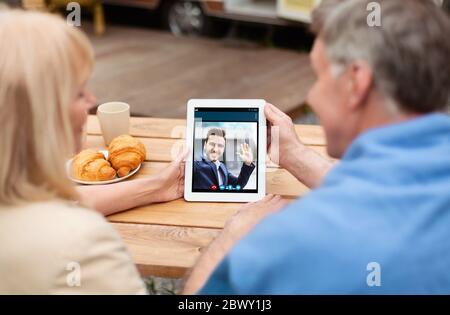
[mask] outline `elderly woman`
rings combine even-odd
[[[119,235],[101,214],[89,208],[94,207],[106,214],[149,203],[167,201],[181,197],[183,177],[182,156],[158,175],[150,178],[96,188],[77,188],[67,179],[64,168],[65,162],[80,146],[81,133],[87,117],[87,111],[95,105],[95,99],[85,86],[92,70],[93,52],[87,38],[77,29],[69,26],[60,18],[46,14],[17,11],[1,11],[0,16],[0,146],[1,150],[0,171],[0,245],[2,254],[0,260],[0,293],[146,293],[145,287]]]

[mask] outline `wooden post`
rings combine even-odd
[[[22,6],[24,9],[37,10],[45,10],[46,8],[46,4],[45,0],[22,0]]]
[[[94,30],[96,35],[102,35],[105,31],[105,23],[103,7],[102,3],[99,1],[94,1],[93,7],[94,17]]]

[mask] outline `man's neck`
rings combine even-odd
[[[407,112],[401,109],[397,104],[389,103],[386,101],[378,99],[379,100],[373,101],[366,107],[358,126],[357,133],[361,134],[370,129],[381,127],[388,125],[400,123],[409,120],[413,119],[421,115],[417,113]]]

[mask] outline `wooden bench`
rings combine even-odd
[[[107,217],[119,232],[123,238],[141,274],[146,276],[150,275],[168,277],[183,277],[188,269],[192,267],[204,248],[216,237],[226,222],[242,205],[238,203],[208,203],[186,202],[183,198],[169,202],[150,205],[137,208]],[[130,134],[139,138],[145,144],[148,154],[143,167],[134,178],[149,176],[156,173],[171,161],[171,146],[184,142],[185,120],[177,119],[145,118],[131,118]],[[281,195],[285,198],[293,199],[306,193],[309,190],[285,170],[280,168],[273,164],[269,164],[267,171],[267,192]],[[325,143],[323,131],[320,126],[297,125],[296,130],[304,143],[321,153],[325,154]],[[98,121],[95,116],[90,116],[88,120],[86,147],[104,149],[104,145]]]

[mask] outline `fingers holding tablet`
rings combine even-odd
[[[267,140],[268,145],[267,147],[267,151],[272,161],[287,169],[287,159],[293,154],[292,152],[303,145],[296,132],[295,127],[290,117],[273,105],[269,103],[265,103],[265,114],[268,122],[267,135],[268,139]]]

